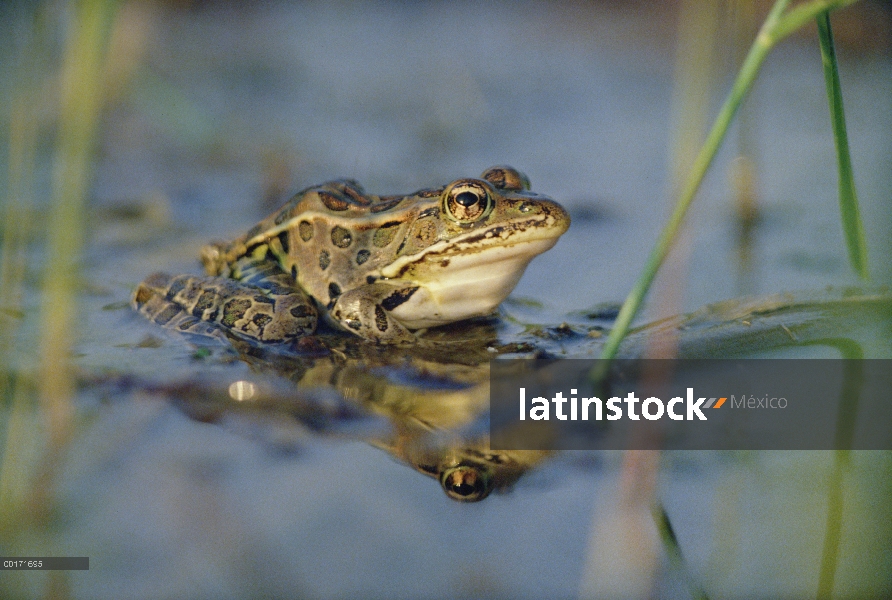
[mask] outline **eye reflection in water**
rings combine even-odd
[[[440,482],[447,496],[455,500],[466,502],[478,501],[487,497],[492,489],[491,484],[491,475],[487,470],[469,465],[460,465],[443,471],[440,476]]]

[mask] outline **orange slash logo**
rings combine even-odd
[[[717,409],[721,407],[727,399],[727,397],[715,398],[714,397],[709,399],[704,408],[713,408]]]

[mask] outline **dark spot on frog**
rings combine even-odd
[[[397,197],[381,198],[379,202],[375,204],[369,209],[371,213],[380,213],[394,208],[401,203],[404,197],[400,196],[395,196]]]
[[[317,191],[318,195],[323,204],[330,210],[338,212],[347,210],[350,204],[349,200],[343,197],[339,194],[337,194],[327,191]]]
[[[366,277],[366,283],[368,284],[372,284],[376,282],[378,278],[375,276],[370,275]]]
[[[364,195],[364,191],[360,184],[354,180],[350,179],[346,179],[339,182],[341,183],[340,190],[355,204],[361,206],[368,206],[371,202],[369,198]]]
[[[348,230],[340,226],[335,226],[332,230],[330,235],[332,242],[336,247],[343,248],[348,248],[352,242],[352,235]]]
[[[236,321],[242,318],[251,305],[251,300],[247,299],[232,299],[224,305],[222,323],[228,327],[234,327]]]
[[[291,275],[294,280],[297,281],[298,277],[298,269],[296,265],[292,265],[291,270]]]
[[[262,314],[257,314],[252,318],[252,322],[256,325],[262,330],[268,323],[272,321],[272,317]]]
[[[357,330],[361,329],[361,323],[359,320],[349,319],[345,321],[346,326],[350,328],[350,329]]]
[[[341,289],[339,285],[334,282],[330,282],[328,288],[328,290],[330,301],[336,300],[341,294]]]
[[[205,290],[200,296],[192,310],[191,314],[197,318],[201,318],[206,310],[210,308],[214,305],[214,300],[216,295],[213,291]]]
[[[356,264],[360,265],[364,264],[370,257],[370,251],[363,249],[358,252],[356,256]]]
[[[388,245],[393,241],[396,234],[396,228],[400,225],[400,221],[393,221],[381,225],[381,226],[375,233],[373,237],[373,244],[377,247],[382,248]]]
[[[386,314],[381,306],[377,305],[375,307],[375,323],[378,330],[383,333],[387,331],[388,327],[387,318]]]
[[[389,295],[381,302],[381,306],[387,311],[391,311],[407,301],[417,291],[418,286],[398,290]]]
[[[313,312],[305,305],[300,305],[291,308],[289,313],[296,318],[302,318],[310,316],[313,316]]]
[[[450,260],[448,259],[444,259],[440,262],[440,266],[443,268],[445,268],[449,266],[450,262]]]
[[[307,221],[301,221],[298,226],[299,234],[301,239],[305,242],[309,242],[313,237],[313,227],[311,223]]]
[[[178,278],[174,278],[167,290],[165,297],[168,300],[173,300],[176,295],[186,287],[187,278],[176,277]]]
[[[261,295],[253,295],[253,300],[258,303],[263,304],[274,305],[275,301],[265,296]]]
[[[326,270],[330,264],[330,256],[328,251],[324,250],[320,253],[319,260],[319,265],[321,270]]]
[[[286,230],[277,235],[283,251],[286,255],[289,251],[290,246],[289,239],[289,234]]]

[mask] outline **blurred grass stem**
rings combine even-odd
[[[112,14],[116,4],[115,0],[82,0],[74,4],[65,48],[61,75],[59,125],[52,184],[52,205],[50,209],[47,243],[48,250],[43,285],[43,304],[41,314],[40,348],[41,356],[39,391],[42,410],[46,420],[49,456],[60,450],[69,436],[72,411],[73,378],[69,361],[76,327],[76,292],[79,281],[79,265],[84,238],[84,211],[92,168],[92,160],[102,95],[104,53]]]
[[[22,304],[25,275],[27,271],[27,241],[32,226],[31,209],[34,198],[34,186],[40,104],[33,100],[38,97],[40,64],[47,47],[46,41],[39,33],[46,29],[35,25],[30,41],[14,68],[14,83],[10,87],[7,180],[0,224],[0,369],[0,400],[3,404],[4,416],[2,435],[3,445],[0,466],[0,532],[4,533],[21,521],[19,517],[21,508],[26,503],[30,475],[39,443],[34,431],[40,431],[33,400],[33,391],[27,383],[29,378],[22,375],[18,357],[23,354],[16,345],[16,337],[25,315],[25,309]]]

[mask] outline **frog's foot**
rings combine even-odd
[[[286,342],[315,331],[317,313],[312,301],[298,288],[281,286],[279,282],[264,278],[264,286],[218,277],[203,277],[184,275],[173,276],[163,273],[156,273],[150,276],[137,287],[132,298],[132,306],[154,322],[171,329],[225,339],[227,333],[263,342]]]
[[[397,286],[384,283],[374,283],[348,291],[339,296],[330,309],[329,315],[343,328],[367,340],[388,344],[408,344],[416,342],[417,338],[404,326],[390,314],[390,310],[400,303],[393,298],[409,298],[417,288],[405,285]]]

